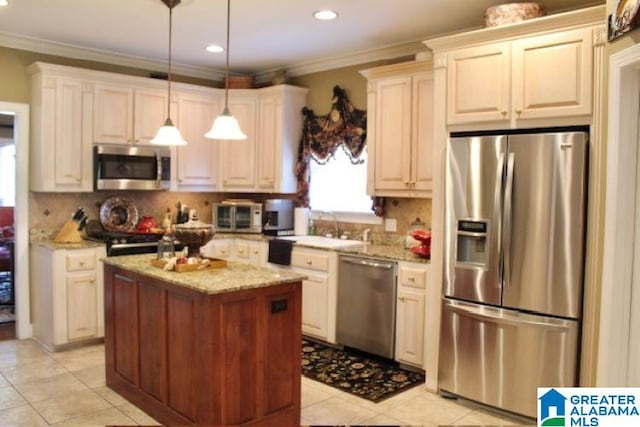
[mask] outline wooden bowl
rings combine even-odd
[[[511,3],[489,7],[485,10],[484,15],[485,27],[493,27],[502,25],[511,24],[543,16],[546,14],[544,7],[537,3],[533,2],[523,2],[519,3]]]

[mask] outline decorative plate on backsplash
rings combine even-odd
[[[100,209],[100,221],[102,225],[106,230],[124,232],[132,230],[138,222],[138,211],[132,199],[115,196],[107,199],[102,205]]]

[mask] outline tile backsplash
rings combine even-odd
[[[30,229],[42,230],[50,235],[58,231],[71,216],[77,207],[83,207],[90,219],[99,219],[99,211],[103,202],[111,196],[127,197],[133,200],[140,215],[152,215],[159,225],[167,210],[171,211],[174,222],[177,202],[197,210],[199,219],[207,224],[212,221],[211,204],[229,198],[244,198],[261,201],[267,198],[293,197],[289,195],[266,194],[193,193],[161,191],[157,192],[114,192],[72,193],[30,193]],[[386,240],[390,243],[397,239],[403,239],[412,222],[418,217],[430,228],[431,217],[431,199],[386,198],[386,217],[397,219],[397,229],[395,233],[384,232],[384,225],[373,225],[349,223],[340,223],[340,231],[349,231],[352,237],[359,237],[364,229],[371,229],[372,237],[381,241]],[[333,224],[328,221],[316,221],[318,234],[333,230]]]

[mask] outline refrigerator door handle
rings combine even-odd
[[[505,155],[504,153],[499,153],[498,162],[496,172],[494,203],[494,212],[499,214],[502,204],[502,183],[503,179]],[[495,285],[498,289],[502,286],[503,278],[503,274],[502,265],[500,265],[500,260],[502,260],[502,245],[498,244],[498,250],[497,248],[499,275],[498,280]],[[496,222],[495,227],[497,234],[497,241],[501,242],[501,232],[500,219]]]
[[[570,328],[565,321],[559,320],[555,320],[548,322],[527,319],[520,316],[514,315],[495,309],[489,307],[464,305],[453,301],[445,300],[445,307],[454,312],[460,315],[473,318],[477,320],[490,322],[495,324],[499,324],[516,327],[527,326],[542,327],[546,329],[561,332],[568,332]]]
[[[515,153],[508,153],[506,181],[504,209],[502,234],[503,268],[503,274],[502,281],[505,287],[510,286],[511,276],[511,240],[513,208],[513,181],[515,158]]]

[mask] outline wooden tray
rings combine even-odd
[[[227,267],[227,261],[223,259],[209,258],[203,258],[209,260],[209,264],[203,267],[201,264],[177,264],[174,270],[170,271],[180,272],[178,273],[186,272],[206,270],[225,268]],[[152,265],[159,268],[164,268],[167,262],[162,259],[152,259],[151,262]]]

